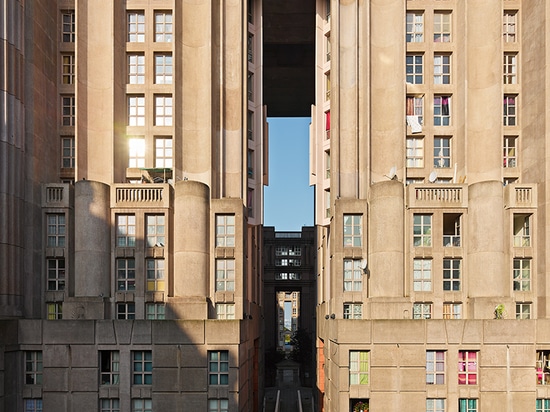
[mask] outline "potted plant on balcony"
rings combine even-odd
[[[505,316],[505,308],[504,304],[500,304],[496,306],[494,311],[495,317],[495,319],[503,319]]]
[[[354,405],[353,410],[353,412],[368,412],[369,410],[369,406],[368,402],[360,401],[359,401]]]

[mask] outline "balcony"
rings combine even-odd
[[[537,192],[535,184],[508,184],[504,189],[504,199],[506,208],[533,208],[537,206]]]
[[[451,207],[467,207],[468,200],[466,187],[465,185],[435,184],[426,185],[424,184],[412,184],[407,186],[408,196],[407,194],[408,203],[408,207],[413,208]]]
[[[170,208],[171,188],[170,184],[116,184],[111,187],[111,207],[116,208]]]
[[[49,183],[42,186],[42,193],[43,207],[70,207],[70,195],[71,185],[67,183],[68,184],[60,184]]]

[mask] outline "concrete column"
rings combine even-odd
[[[210,205],[209,201],[210,197],[208,186],[202,183],[193,181],[180,181],[175,184],[174,225],[174,297],[208,297],[209,261],[210,227],[209,225]]]
[[[75,269],[74,280],[76,297],[86,297],[109,296],[111,288],[111,266],[110,262],[111,250],[110,188],[108,185],[99,182],[85,181],[80,180],[75,183]]]

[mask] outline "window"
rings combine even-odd
[[[516,126],[516,114],[517,100],[515,95],[505,95],[503,103],[503,126]]]
[[[331,216],[331,205],[330,194],[330,190],[325,190],[324,192],[325,212],[325,218],[330,218]]]
[[[134,12],[128,12],[128,42],[145,42],[145,15],[143,11],[138,11]]]
[[[443,319],[461,319],[462,317],[462,312],[461,307],[462,309],[462,304],[460,303],[454,303],[450,302],[452,303],[444,303],[443,306]]]
[[[128,54],[128,84],[144,84],[145,80],[145,56],[142,54]]]
[[[254,176],[254,152],[252,149],[248,149],[247,152],[247,174],[249,178],[253,178]]]
[[[128,96],[128,126],[145,126],[145,97],[142,95],[136,95],[134,96]]]
[[[444,412],[445,410],[445,399],[435,398],[429,398],[427,399],[426,400],[426,412]]]
[[[426,351],[426,384],[445,384],[445,351]]]
[[[531,291],[531,282],[530,278],[531,270],[531,259],[515,258],[513,261],[513,291]]]
[[[350,385],[369,385],[369,351],[349,351],[349,381]]]
[[[421,302],[417,303],[413,303],[413,319],[431,319],[432,315],[432,304],[430,303]]]
[[[168,137],[155,137],[155,168],[166,168],[171,169],[173,166],[173,153],[172,138]]]
[[[356,214],[344,214],[343,219],[343,226],[344,246],[361,247],[362,245],[362,215]]]
[[[42,351],[25,351],[25,384],[30,385],[41,385],[42,383],[43,364],[42,355]]]
[[[440,54],[442,55],[436,54],[438,55],[434,55],[434,84],[450,84],[450,72],[451,68],[450,63],[451,56],[448,54]]]
[[[517,136],[505,136],[503,146],[503,167],[508,168],[515,168],[517,165],[516,149],[517,141]]]
[[[434,103],[433,112],[434,126],[450,126],[450,108],[451,96],[434,96]]]
[[[513,214],[513,219],[514,247],[531,247],[530,225],[531,215],[527,214]]]
[[[431,247],[432,245],[431,224],[432,226],[432,215],[424,214],[413,214],[413,243],[415,247]]]
[[[406,59],[406,82],[412,84],[423,84],[423,54],[407,54]]]
[[[251,188],[247,188],[247,207],[248,217],[252,218],[253,216],[254,218],[254,189]]]
[[[325,112],[325,137],[327,140],[330,139],[330,132],[331,128],[330,123],[330,111],[326,111],[328,112]]]
[[[518,302],[517,304],[516,302],[516,319],[531,319],[531,303],[522,302]]]
[[[153,412],[152,401],[152,399],[133,399],[132,402],[132,412]]]
[[[331,58],[331,44],[330,33],[326,35],[325,39],[326,55],[325,53],[326,58],[326,62],[330,62]]]
[[[73,52],[69,54],[62,54],[62,84],[74,84],[75,68],[75,57]]]
[[[247,21],[249,24],[253,24],[254,22],[254,9],[253,4],[254,6],[254,0],[248,0],[247,3]]]
[[[248,109],[247,114],[247,136],[249,140],[254,140],[254,112]]]
[[[254,101],[254,95],[253,97],[254,89],[254,75],[252,72],[248,72],[247,79],[247,93],[248,101]]]
[[[162,213],[158,215],[146,215],[146,219],[147,229],[146,227],[147,245],[149,247],[164,247],[165,243],[165,217]]]
[[[362,319],[362,303],[344,303],[344,313],[343,318],[346,319]]]
[[[536,350],[536,377],[538,385],[550,385],[550,350]],[[545,405],[548,406],[548,401],[544,401]]]
[[[117,265],[117,291],[135,291],[135,259],[131,258],[126,259],[117,259],[116,263]]]
[[[173,112],[173,98],[169,95],[155,95],[155,126],[172,126],[173,122],[172,120]]]
[[[209,369],[208,367],[209,375],[209,385],[229,385],[229,352],[225,350],[221,351],[209,351],[208,353]]]
[[[133,303],[117,303],[117,319],[120,320],[128,320],[135,319],[135,303],[131,302]]]
[[[149,320],[162,320],[166,319],[165,312],[165,304],[163,303],[147,303],[146,306],[146,319]]]
[[[147,287],[147,291],[165,291],[165,279],[164,275],[165,269],[165,259],[146,259],[146,267]]]
[[[414,12],[407,12],[406,17],[406,42],[423,42],[424,22],[424,16],[422,12],[418,11]]]
[[[477,379],[478,365],[477,361],[478,351],[458,351],[458,384],[465,385],[477,385]]]
[[[325,101],[329,101],[330,99],[331,89],[330,76],[330,72],[329,72],[325,74]]]
[[[129,146],[129,167],[134,168],[145,168],[145,138],[135,137],[128,140]]]
[[[208,412],[228,412],[229,410],[229,404],[228,399],[209,399],[208,402]]]
[[[61,138],[62,145],[62,149],[61,168],[75,168],[75,140],[74,136],[67,136]]]
[[[451,12],[439,12],[435,11],[434,14],[434,42],[451,42]]]
[[[65,247],[66,221],[65,214],[51,214],[47,214],[47,243],[48,247]]]
[[[344,291],[362,291],[362,277],[363,271],[361,267],[361,259],[344,259]]]
[[[325,0],[325,15],[327,22],[330,22],[331,12],[331,0]]]
[[[216,259],[216,291],[235,291],[235,261],[232,259]]]
[[[297,273],[276,273],[275,276],[275,280],[301,280],[301,274]]]
[[[155,53],[155,84],[172,84],[173,79],[173,75],[172,54],[168,53]]]
[[[540,399],[536,399],[536,412],[550,412],[550,399],[546,399],[538,398]]]
[[[136,223],[135,215],[116,215],[116,227],[117,247],[135,247]]]
[[[66,275],[65,266],[65,258],[54,258],[50,259],[47,259],[47,290],[52,291],[61,291],[65,290],[65,283]]]
[[[62,42],[67,43],[71,43],[75,42],[76,25],[75,18],[75,14],[74,10],[68,10],[62,12]]]
[[[406,115],[409,120],[410,116],[414,116],[419,126],[423,123],[423,96],[407,96],[406,101]],[[420,130],[415,130],[413,127],[413,133],[422,131]]]
[[[461,287],[460,288],[461,264],[461,259],[443,259],[443,291],[460,291]]]
[[[516,42],[516,35],[517,15],[517,11],[504,11],[503,20],[503,36],[504,42],[511,43]]]
[[[451,168],[451,138],[447,137],[439,137],[435,136],[434,139],[434,168]]]
[[[517,53],[504,53],[503,70],[503,84],[517,84]]]
[[[466,399],[463,398],[459,399],[459,412],[476,412],[478,411],[477,406],[477,399]]]
[[[46,304],[47,312],[47,319],[50,320],[58,320],[62,319],[62,303],[58,302],[51,302]]]
[[[155,12],[155,42],[172,42],[173,29],[172,12],[163,11],[161,12]]]
[[[103,350],[99,352],[100,364],[100,385],[119,385],[119,351]]]
[[[100,412],[120,412],[120,404],[119,399],[111,398],[107,399],[103,398],[105,399],[100,399]]]
[[[443,213],[443,247],[461,247],[461,214],[449,213]]]
[[[75,95],[69,96],[62,96],[61,100],[62,102],[62,126],[75,126]]]
[[[133,351],[132,354],[132,381],[134,385],[152,385],[152,351],[147,350],[145,351]]]
[[[254,59],[254,36],[253,34],[249,32],[247,38],[247,56],[248,62],[253,63]]]
[[[424,147],[423,143],[424,141],[423,137],[406,137],[407,168],[420,168],[424,167]]]
[[[36,399],[24,399],[24,412],[42,412],[43,410],[43,403],[42,399],[38,398]]]
[[[413,291],[432,291],[432,259],[414,259],[413,264]]]
[[[226,215],[216,214],[216,247],[235,247],[235,215]]]
[[[216,319],[224,319],[226,320],[231,319],[235,319],[235,305],[232,303],[229,304],[225,303],[216,303]]]
[[[325,151],[325,179],[330,179],[331,157],[330,159],[330,150],[326,150],[328,151]]]

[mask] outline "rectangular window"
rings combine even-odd
[[[129,168],[145,168],[145,139],[140,137],[135,137],[128,140],[129,148]]]
[[[463,385],[477,385],[478,361],[477,362],[478,352],[476,351],[458,351],[458,384]]]
[[[173,72],[172,53],[156,53],[154,59],[155,57],[155,84],[172,84],[173,80]]]
[[[344,291],[362,291],[362,278],[363,270],[361,266],[361,259],[344,259]]]
[[[451,96],[445,96],[442,95],[438,96],[434,96],[433,114],[434,126],[449,126],[451,117],[450,113],[451,101]]]
[[[536,350],[536,377],[538,385],[550,385],[550,350]],[[548,405],[548,403],[545,404]]]
[[[117,303],[117,307],[116,313],[118,321],[119,320],[130,320],[135,319],[135,303],[131,302],[133,303]]]
[[[503,108],[503,126],[516,126],[517,122],[517,95],[504,95]]]
[[[67,43],[74,43],[75,41],[76,26],[75,15],[75,10],[67,10],[62,12],[62,42]]]
[[[443,247],[461,247],[461,214],[449,213],[444,213],[443,218]]]
[[[329,101],[330,99],[331,91],[330,72],[329,72],[325,74],[325,101]]]
[[[128,258],[126,259],[117,259],[117,291],[135,291],[135,258]]]
[[[25,351],[25,385],[41,385],[42,383],[43,366],[42,351]]]
[[[100,385],[119,385],[119,366],[120,360],[119,355],[119,351],[112,350],[103,350],[99,351],[100,371]]]
[[[247,188],[247,205],[248,217],[253,218],[254,216],[254,189],[250,188]]]
[[[356,214],[344,214],[343,219],[343,234],[344,246],[351,247],[362,247],[362,215]]]
[[[369,351],[349,351],[349,385],[369,385]]]
[[[413,12],[406,12],[406,42],[423,42],[424,22],[424,17],[423,13],[419,11]]]
[[[142,95],[136,95],[134,96],[128,96],[128,126],[145,126],[145,97]]]
[[[517,53],[504,53],[503,66],[503,84],[517,84]]]
[[[166,319],[165,312],[166,312],[164,303],[147,303],[146,306],[146,319],[149,320],[162,320]]]
[[[325,42],[326,52],[325,56],[326,58],[326,62],[330,62],[331,58],[331,44],[330,33],[328,33],[325,38]]]
[[[330,139],[330,132],[331,128],[330,123],[331,125],[330,116],[330,111],[326,111],[328,112],[325,112],[325,137],[327,140]]]
[[[249,32],[247,38],[247,56],[248,62],[253,63],[254,59],[254,36],[253,34]]]
[[[142,54],[128,54],[128,84],[145,84],[145,56]]]
[[[447,137],[434,136],[434,168],[451,168],[451,138]]]
[[[443,385],[445,382],[445,351],[426,351],[426,384],[439,384]]]
[[[65,264],[65,258],[52,258],[47,260],[47,290],[52,291],[60,291],[65,290],[66,271]]]
[[[209,373],[209,385],[229,385],[229,352],[225,350],[220,351],[208,351]]]
[[[228,215],[216,214],[216,247],[235,247],[235,215]]]
[[[234,259],[216,259],[216,291],[235,291],[235,263]]]
[[[146,227],[147,247],[164,247],[165,243],[165,217],[163,214],[155,215],[146,215]]]
[[[407,54],[406,59],[406,82],[412,84],[423,84],[423,54]]]
[[[74,84],[75,72],[75,58],[74,53],[68,53],[66,54],[62,54],[62,84]]]
[[[413,115],[418,125],[423,125],[423,100],[424,100],[423,96],[406,96],[406,114],[407,118]],[[417,132],[414,130],[413,128],[413,132]],[[422,130],[420,129],[418,132]]]
[[[443,259],[443,291],[461,291],[461,259]]]
[[[135,247],[136,233],[136,220],[135,215],[116,215],[116,227],[117,247]]]
[[[413,214],[413,245],[416,247],[432,247],[432,236],[431,232],[432,228],[432,215],[426,214]]]
[[[135,11],[131,12],[128,12],[127,19],[128,17],[128,42],[145,42],[145,15],[143,11]]]
[[[476,412],[478,411],[477,406],[477,399],[466,399],[463,398],[459,399],[459,412]]]
[[[435,11],[434,14],[434,42],[451,42],[451,12],[439,12]]]
[[[513,261],[513,291],[531,291],[531,259],[515,258]]]
[[[513,229],[514,243],[514,247],[530,247],[531,245],[530,225],[531,215],[529,214],[513,214]]]
[[[76,109],[75,96],[71,94],[71,96],[61,96],[62,110],[62,126],[75,126],[76,113]]]
[[[423,302],[413,303],[413,319],[431,319],[432,317],[432,304],[430,303]]]
[[[546,399],[538,398],[540,399],[536,399],[536,412],[550,412],[550,399]]]
[[[172,13],[168,11],[160,11],[155,13],[155,42],[172,42],[173,32],[173,26]]]
[[[413,291],[432,291],[432,259],[414,259],[413,264]]]
[[[254,75],[252,72],[248,72],[247,77],[247,95],[248,101],[253,102],[254,100],[254,94],[253,96],[254,90]]]
[[[407,168],[420,168],[424,167],[424,144],[423,146],[424,138],[422,137],[406,137],[406,152]]]
[[[443,319],[462,319],[462,304],[460,303],[447,302],[443,304]]]
[[[132,402],[132,412],[153,412],[152,399],[133,399]]]
[[[503,18],[503,36],[504,42],[511,43],[516,42],[516,37],[517,15],[517,11],[504,11]]]
[[[445,412],[445,399],[435,398],[430,398],[426,399],[426,412]]]
[[[24,399],[24,412],[42,412],[43,410],[43,403],[42,399],[38,398],[34,399]]]
[[[64,214],[52,214],[47,214],[47,243],[48,247],[65,247],[66,241],[65,234],[66,236],[66,219]]]
[[[435,54],[434,57],[434,84],[450,84],[450,80],[451,66],[450,61],[451,57],[450,54]]]
[[[47,319],[50,320],[58,320],[62,319],[62,303],[58,302],[50,302],[46,304],[47,312]]]
[[[75,168],[75,140],[74,136],[65,136],[61,138],[62,147],[61,166],[63,168]]]
[[[516,302],[516,319],[531,319],[531,303],[522,302],[518,302],[517,304]]]
[[[325,151],[325,179],[330,179],[331,157],[330,159],[330,150],[326,150],[328,151]]]
[[[216,319],[221,319],[226,320],[235,319],[235,304],[231,303],[216,303]]]
[[[100,412],[120,412],[120,403],[119,399],[111,398],[108,399],[104,398],[100,400]]]
[[[155,137],[155,168],[166,168],[171,169],[173,166],[173,153],[172,138],[168,137]]]
[[[152,385],[152,351],[148,350],[143,351],[132,351],[132,381],[134,385]]]
[[[346,319],[362,319],[362,303],[344,303],[344,309],[343,318]]]
[[[252,149],[248,149],[247,152],[247,172],[248,178],[253,178],[254,176],[254,152]]]
[[[228,399],[209,399],[208,402],[208,412],[229,412],[229,403]]]
[[[146,267],[147,287],[147,291],[165,291],[165,259],[146,259]]]
[[[517,136],[505,136],[503,144],[503,167],[508,168],[513,168],[517,167],[517,155],[516,151],[517,141]]]
[[[248,139],[253,141],[254,139],[254,112],[248,109],[247,114],[247,135]]]
[[[173,100],[171,95],[155,95],[155,126],[173,126]]]

